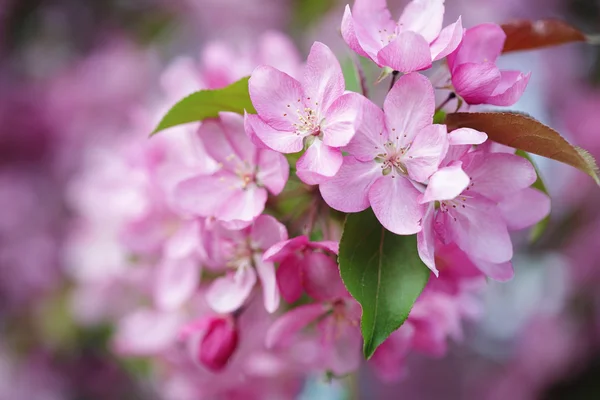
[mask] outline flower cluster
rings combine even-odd
[[[489,141],[486,133],[467,128],[449,130],[446,125],[433,123],[436,108],[435,89],[450,90],[468,104],[514,104],[525,88],[529,75],[498,70],[494,64],[504,38],[492,24],[463,31],[461,20],[443,29],[444,0],[412,0],[396,24],[382,1],[357,0],[351,12],[347,7],[342,24],[342,35],[352,50],[392,72],[393,83],[382,108],[361,94],[347,91],[342,69],[331,49],[316,41],[303,66],[285,37],[272,33],[263,37],[256,50],[237,56],[222,44],[209,45],[199,66],[190,59],[177,60],[161,79],[169,101],[199,88],[221,88],[250,73],[248,92],[256,113],[219,112],[218,117],[176,128],[140,145],[141,136],[149,131],[147,114],[163,108],[164,98],[145,110],[135,110],[131,131],[140,132],[89,155],[89,168],[72,187],[72,203],[82,217],[69,247],[72,277],[80,284],[74,300],[77,314],[88,322],[119,320],[112,347],[120,354],[152,357],[158,367],[164,398],[189,399],[246,393],[244,398],[263,398],[267,389],[277,398],[289,398],[309,370],[341,376],[359,369],[361,305],[352,297],[341,278],[337,258],[343,222],[340,213],[358,213],[370,208],[383,227],[394,235],[417,235],[417,249],[422,263],[434,273],[402,326],[377,349],[370,364],[385,381],[402,377],[404,357],[412,350],[438,356],[445,353],[448,338],[461,340],[461,321],[478,315],[477,297],[486,276],[500,281],[512,278],[512,246],[509,231],[529,227],[548,215],[549,197],[531,187],[537,176],[532,164],[511,149]],[[421,71],[442,60],[439,67],[449,74],[449,84],[437,89]]]

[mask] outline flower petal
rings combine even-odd
[[[448,63],[450,71],[454,71],[459,65],[467,63],[495,63],[502,51],[506,37],[505,33],[500,26],[492,23],[484,23],[476,26],[466,30],[466,31],[458,51],[448,56]]]
[[[464,159],[463,168],[472,180],[473,186],[469,188],[469,191],[474,191],[492,200],[499,201],[513,195],[519,191],[532,185],[538,177],[535,170],[529,161],[522,157],[513,154],[503,153],[492,153],[474,152],[468,154]]]
[[[277,270],[276,275],[278,286],[282,296],[289,304],[296,302],[301,296],[303,291],[301,263],[304,261],[297,255],[291,254],[282,261]]]
[[[398,135],[403,138],[406,134],[405,142],[408,143],[412,141],[417,133],[425,127],[432,124],[435,107],[435,100],[433,87],[427,78],[417,73],[413,73],[400,77],[388,94],[384,102],[384,107],[386,123],[387,128],[391,136]]]
[[[282,241],[273,245],[269,249],[264,252],[263,259],[266,261],[281,262],[289,255],[300,249],[304,248],[308,243],[308,237],[304,236],[298,236],[288,240]]]
[[[435,201],[451,200],[461,194],[468,186],[470,182],[469,176],[463,171],[460,162],[458,165],[454,165],[442,168],[432,175],[420,203],[425,203]]]
[[[501,71],[501,78],[499,83],[490,97],[487,101],[487,104],[502,106],[508,106],[512,105],[518,101],[527,87],[531,73],[524,74],[518,71]]]
[[[200,278],[200,269],[196,260],[190,256],[183,259],[170,259],[164,260],[157,266],[154,288],[154,300],[158,308],[165,310],[176,310],[192,297],[199,284]]]
[[[455,241],[458,246],[472,258],[493,263],[503,263],[509,261],[513,254],[512,243],[506,225],[494,203],[484,197],[473,194],[454,209],[450,207],[448,212],[438,214],[444,227],[450,234],[450,240]]]
[[[125,317],[118,322],[112,345],[117,353],[129,355],[155,355],[167,349],[176,342],[178,331],[182,322],[180,314],[171,312],[165,313],[147,309],[141,309]]]
[[[238,194],[240,189],[240,183],[239,178],[227,172],[221,172],[207,176],[198,176],[182,181],[175,187],[174,194],[174,203],[176,207],[184,211],[195,215],[207,217],[214,215],[222,204]],[[206,195],[210,192],[210,196]]]
[[[369,208],[368,192],[369,188],[377,178],[382,176],[380,165],[372,161],[366,162],[361,162],[351,157],[344,157],[343,163],[340,169],[336,175],[328,181],[321,184],[319,188],[322,196],[326,203],[331,207],[339,211],[346,212],[359,212]]]
[[[383,110],[365,97],[362,102],[362,117],[356,133],[348,145],[344,147],[344,151],[348,152],[353,157],[361,161],[373,161],[377,154],[385,152],[384,145],[388,140],[388,134],[385,124],[385,118]]]
[[[341,26],[341,30],[342,36],[350,48],[359,55],[367,58],[371,58],[363,49],[361,44],[358,40],[355,29],[355,22],[352,15],[349,5],[346,5],[343,17]],[[373,51],[374,56],[378,49]]]
[[[419,34],[409,31],[404,31],[397,36],[394,40],[380,50],[377,55],[377,63],[381,65],[389,67],[396,71],[407,73],[426,69],[432,66],[432,62],[431,53],[428,42]]]
[[[303,279],[304,288],[307,294],[317,301],[324,301],[333,300],[346,297],[348,293],[341,278],[338,265],[332,257],[323,253],[315,252],[308,252],[305,257],[302,263]]]
[[[406,5],[399,20],[399,24],[401,31],[411,31],[419,34],[424,37],[428,44],[432,42],[438,37],[442,28],[444,12],[444,0],[414,0]]]
[[[500,81],[501,77],[500,70],[492,63],[466,63],[458,66],[452,74],[452,83],[458,95],[462,97],[468,104],[474,105],[487,103],[489,98]]]
[[[373,61],[377,62],[377,53],[383,47],[382,38],[382,33],[388,35],[392,34],[396,28],[396,23],[392,18],[385,0],[356,0],[352,8],[353,26],[356,37],[362,48]]]
[[[243,162],[253,166],[256,162],[256,148],[252,143],[248,135],[246,135],[244,127],[244,117],[236,113],[230,112],[219,112],[219,119],[225,136],[231,148],[237,157]]]
[[[297,171],[297,176],[305,183],[311,185],[319,184],[324,182],[336,175],[342,165],[343,159],[342,153],[339,149],[327,146],[319,139],[315,139],[298,161],[296,165]]]
[[[243,305],[250,294],[257,280],[256,274],[251,266],[247,265],[239,266],[235,274],[229,274],[223,277],[215,279],[206,292],[206,300],[210,307],[215,311],[222,314],[233,312]]]
[[[546,217],[550,212],[550,197],[535,188],[526,188],[502,200],[498,205],[500,210],[509,230],[520,230],[531,226],[537,223]]]
[[[356,93],[347,93],[336,99],[326,111],[324,122],[321,127],[323,135],[323,143],[328,146],[335,147],[341,147],[347,145],[351,140],[355,134],[358,127],[361,121],[364,97]]]
[[[514,276],[514,270],[511,262],[510,261],[502,263],[493,263],[474,258],[472,260],[476,267],[482,271],[485,275],[499,282],[506,282],[511,280]]]
[[[258,161],[257,159],[258,170],[256,178],[259,183],[267,188],[271,194],[276,195],[280,194],[284,188],[289,176],[289,164],[284,156],[273,151],[264,149],[258,151]]]
[[[424,207],[418,203],[419,192],[408,179],[401,176],[388,175],[379,178],[373,184],[369,190],[368,195],[369,201],[374,212],[378,219],[385,228],[394,233],[401,235],[408,235],[418,233],[421,229],[421,221],[424,211]]]
[[[254,247],[256,248],[265,250],[276,244],[286,240],[288,237],[286,227],[276,219],[269,215],[260,215],[253,224],[250,229],[250,238]]]
[[[269,148],[282,153],[295,153],[301,151],[303,147],[303,137],[293,132],[287,131],[279,131],[266,124],[259,116],[252,114],[245,114],[245,128],[246,132],[254,143],[258,141]]]
[[[321,42],[315,42],[312,46],[305,66],[302,84],[305,96],[304,101],[307,107],[315,110],[317,115],[324,115],[318,110],[328,110],[335,100],[343,94],[345,89],[345,82],[341,67],[338,60],[329,48]]]
[[[252,185],[244,189],[238,189],[236,193],[221,204],[213,216],[222,221],[252,221],[263,212],[267,198],[267,193],[266,189]],[[211,192],[205,192],[202,196],[206,197]]]
[[[321,338],[322,363],[323,367],[329,370],[338,376],[342,376],[357,370],[362,359],[361,350],[362,339],[358,325],[353,324],[351,321],[344,319],[339,319],[331,315],[319,321],[318,327]]]
[[[436,267],[435,262],[435,240],[434,221],[435,209],[432,203],[427,208],[423,217],[422,226],[422,230],[417,233],[417,248],[419,256],[425,265],[437,276],[439,276],[439,272]]]
[[[444,28],[436,39],[430,45],[431,56],[434,61],[440,60],[447,56],[456,50],[462,41],[464,33],[461,17],[460,16],[456,22]]]
[[[488,137],[486,133],[482,132],[469,128],[460,128],[453,131],[448,134],[449,143],[454,146],[461,145],[476,145],[484,143]]]
[[[433,173],[437,171],[438,167],[445,156],[449,146],[448,142],[446,125],[435,124],[427,126],[418,133],[413,141],[411,146],[403,159],[408,171],[409,175],[413,180],[424,183]]]
[[[264,122],[275,130],[290,132],[296,131],[293,124],[298,122],[295,109],[305,109],[304,102],[305,95],[300,83],[295,79],[288,75],[272,67],[263,65],[256,68],[253,72],[249,80],[249,92],[252,102],[260,117]],[[260,138],[260,133],[256,133]]]
[[[280,300],[280,294],[277,285],[277,281],[275,272],[275,268],[272,262],[264,262],[261,256],[255,254],[253,257],[255,267],[262,286],[264,306],[268,313],[272,313],[276,311],[279,306]]]
[[[268,330],[266,334],[266,347],[271,348],[289,345],[293,340],[296,333],[315,320],[326,312],[325,306],[319,303],[303,305],[290,310],[275,321]]]

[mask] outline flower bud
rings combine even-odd
[[[208,322],[204,336],[200,340],[200,345],[198,351],[198,360],[206,367],[216,372],[222,370],[226,365],[237,347],[238,341],[238,334],[235,322],[232,317],[213,317]]]

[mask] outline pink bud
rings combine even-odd
[[[212,317],[208,322],[204,336],[200,340],[200,344],[198,352],[199,361],[208,368],[216,372],[222,370],[226,365],[237,347],[238,341],[238,334],[235,322],[232,317]]]

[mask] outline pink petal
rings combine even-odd
[[[118,322],[116,332],[114,336],[113,343],[114,350],[119,354],[136,355],[156,355],[166,350],[176,342],[179,328],[182,322],[181,316],[177,313],[168,313],[158,312],[148,309],[141,309],[125,317]]]
[[[337,263],[332,257],[323,253],[313,252],[308,252],[305,257],[302,263],[303,279],[304,288],[307,294],[317,301],[325,301],[339,299],[347,296],[347,291],[341,278]]]
[[[449,211],[438,214],[445,229],[449,231],[451,240],[455,241],[457,245],[471,257],[477,259],[494,263],[503,263],[509,261],[513,256],[512,243],[506,225],[494,203],[480,196],[473,195],[454,208],[450,207]]]
[[[401,33],[391,42],[380,50],[377,55],[377,63],[381,65],[389,67],[394,70],[406,73],[423,70],[431,67],[432,63],[431,53],[428,42],[419,34],[410,31],[406,31]]]
[[[402,31],[411,31],[419,34],[424,37],[428,44],[432,42],[438,37],[442,28],[444,12],[444,0],[414,0],[407,4],[399,20],[399,26]]]
[[[498,205],[500,210],[509,230],[520,230],[534,225],[546,217],[550,212],[550,198],[542,192],[534,188],[526,188],[502,200]]]
[[[241,161],[250,165],[255,165],[256,161],[256,148],[252,143],[248,135],[246,135],[244,127],[244,117],[236,113],[230,112],[220,112],[219,117],[225,136],[233,152]]]
[[[197,261],[193,258],[188,257],[183,259],[175,259],[163,260],[157,267],[154,289],[154,300],[158,308],[165,310],[176,310],[192,297],[199,284],[200,278],[200,267]]]
[[[501,79],[500,70],[492,63],[467,63],[458,66],[452,74],[452,82],[457,94],[463,98],[469,104],[484,104],[486,103]]]
[[[308,243],[308,238],[305,236],[299,236],[288,240],[282,241],[273,245],[269,249],[264,252],[263,258],[265,261],[280,262],[282,261],[289,255],[300,249],[304,248]]]
[[[388,94],[384,102],[384,109],[387,129],[391,136],[395,135],[400,136],[407,135],[405,139],[406,143],[411,142],[419,131],[425,127],[432,124],[435,107],[435,100],[433,88],[431,84],[427,78],[417,73],[413,73],[400,77]]]
[[[233,196],[237,195],[241,185],[239,178],[227,172],[222,172],[207,176],[199,176],[185,180],[177,185],[174,190],[174,202],[177,207],[184,211],[200,216],[213,216],[218,209]]]
[[[489,23],[481,24],[466,30],[462,42],[458,51],[448,56],[448,64],[451,72],[460,65],[467,63],[494,63],[501,53],[506,37],[505,33],[499,25]]]
[[[437,171],[438,167],[445,156],[449,145],[448,142],[446,126],[437,124],[430,125],[419,131],[414,140],[404,159],[404,163],[407,168],[410,178],[419,182],[426,182],[433,173]]]
[[[392,18],[386,4],[386,0],[359,0],[354,2],[352,12],[354,33],[362,48],[373,61],[377,62],[377,53],[383,47],[382,38],[382,34],[390,35],[396,31],[396,23]]]
[[[417,233],[417,248],[419,256],[425,265],[437,276],[439,276],[439,272],[436,267],[435,262],[435,242],[434,221],[435,209],[432,203],[427,208],[424,215],[422,223],[422,230]]]
[[[305,183],[311,185],[319,184],[324,182],[336,175],[342,165],[343,159],[342,153],[339,149],[327,146],[319,139],[315,139],[298,161],[296,165],[297,171],[297,176]]]
[[[323,361],[323,367],[331,371],[338,376],[342,376],[357,370],[362,360],[361,350],[362,340],[359,327],[347,320],[335,318],[334,316],[328,316],[319,322],[318,326],[321,337],[321,346]]]
[[[315,42],[312,46],[305,66],[302,84],[305,94],[304,101],[307,107],[315,110],[317,115],[324,115],[318,110],[328,110],[335,100],[343,94],[345,89],[345,83],[343,74],[338,60],[329,48],[321,42]]]
[[[371,206],[378,219],[385,228],[394,233],[401,235],[408,235],[418,233],[421,229],[421,221],[424,211],[424,207],[418,203],[418,198],[421,194],[405,177],[389,175],[381,177],[375,181],[369,190],[368,195]]]
[[[267,198],[267,193],[266,189],[254,186],[250,186],[245,189],[238,189],[236,193],[223,202],[214,215],[218,219],[224,221],[252,221],[263,212]],[[209,192],[205,192],[203,196],[206,197]]]
[[[414,327],[407,320],[401,327],[390,335],[375,352],[373,356],[369,361],[369,365],[374,368],[378,378],[385,382],[394,383],[401,379],[406,372],[406,363],[405,359],[412,348],[412,342],[414,335]]]
[[[241,265],[234,274],[229,274],[223,277],[215,279],[206,292],[206,299],[210,307],[215,311],[222,314],[233,312],[243,305],[250,294],[256,282],[257,278],[253,268],[248,265]]]
[[[267,31],[261,35],[258,45],[258,51],[259,55],[257,59],[261,60],[264,64],[272,66],[289,75],[295,77],[298,72],[298,66],[302,63],[296,46],[292,41],[290,37],[285,34],[275,31]]]
[[[269,148],[282,153],[295,153],[301,151],[303,148],[303,137],[291,131],[279,131],[266,124],[261,118],[253,114],[246,114],[245,119],[245,130],[252,140],[253,135],[257,138],[252,141],[254,142],[259,141]]]
[[[355,134],[357,129],[360,124],[362,115],[363,102],[366,102],[365,98],[357,93],[347,93],[336,99],[326,111],[324,123],[322,124],[323,142],[326,145],[332,147],[341,147],[347,145],[351,140]]]
[[[164,256],[171,259],[182,258],[195,254],[201,243],[200,236],[201,234],[199,225],[197,221],[182,222],[180,227],[177,231],[166,243],[163,251]]]
[[[459,145],[476,145],[484,143],[487,139],[487,134],[470,128],[460,128],[453,131],[448,134],[449,143],[454,146]]]
[[[259,124],[265,129],[274,130],[263,122],[256,114],[248,114],[246,110],[244,110],[244,129],[247,135],[254,146],[258,149],[270,149],[257,135],[255,130],[254,125]]]
[[[346,5],[342,21],[341,28],[342,37],[343,37],[345,41],[352,50],[361,56],[368,58],[370,57],[363,49],[357,37],[355,30],[355,23],[351,13],[349,5]],[[376,54],[376,51],[373,53]]]
[[[501,78],[500,82],[490,97],[487,101],[487,104],[502,106],[508,106],[512,105],[518,101],[527,87],[531,73],[524,74],[518,71],[501,71]]]
[[[267,249],[276,244],[286,240],[288,237],[286,227],[276,219],[269,215],[260,215],[253,224],[250,230],[250,238],[254,247],[261,249]]]
[[[285,157],[278,153],[265,149],[258,151],[258,162],[257,160],[258,170],[256,177],[257,181],[268,189],[271,194],[276,195],[280,194],[284,188],[289,176],[289,165]]]
[[[322,196],[326,203],[331,207],[339,211],[346,212],[359,212],[369,207],[368,191],[370,187],[377,178],[382,176],[380,165],[372,161],[366,162],[361,162],[351,157],[344,157],[343,163],[338,173],[328,181],[321,184],[319,188]]]
[[[281,263],[276,273],[277,281],[280,292],[283,298],[290,304],[296,302],[301,296],[303,292],[301,263],[304,261],[300,256],[292,254],[287,256]]]
[[[385,124],[385,117],[382,109],[369,100],[365,98],[362,102],[362,115],[361,122],[356,133],[348,145],[344,147],[345,151],[355,158],[361,161],[373,161],[377,154],[384,152],[384,145],[388,140],[388,134]]]
[[[275,273],[275,268],[272,262],[264,262],[261,256],[255,254],[253,258],[255,267],[259,277],[263,291],[263,298],[265,309],[270,313],[275,312],[279,306],[280,301],[280,297],[277,285],[277,281]]]
[[[219,119],[206,119],[199,127],[197,133],[206,151],[210,157],[219,163],[225,168],[230,171],[234,171],[237,166],[240,162],[239,156],[234,151],[225,134],[223,125]]]
[[[461,18],[460,16],[454,24],[449,25],[443,29],[438,37],[431,43],[430,48],[432,59],[435,61],[440,60],[452,53],[458,48],[463,38],[464,31]]]
[[[264,122],[275,130],[290,132],[296,131],[293,124],[297,122],[297,116],[294,110],[298,108],[303,109],[305,95],[300,83],[295,79],[284,73],[270,66],[259,66],[253,72],[249,81],[249,91],[252,102],[260,117]],[[262,138],[257,129],[257,135]]]
[[[203,86],[197,63],[192,57],[182,56],[177,58],[168,65],[160,77],[160,83],[161,87],[167,94],[169,98],[175,101],[190,94],[194,91],[202,88]]]
[[[468,186],[470,182],[469,176],[463,171],[461,165],[452,165],[454,166],[445,167],[440,169],[435,173],[431,177],[421,200],[421,203],[425,203],[435,201],[449,200],[453,199],[462,193]]]
[[[502,282],[506,282],[511,280],[514,276],[514,270],[511,262],[510,261],[502,263],[493,263],[473,258],[472,260],[475,265],[479,269],[487,276],[497,281]]]
[[[532,185],[538,177],[535,170],[529,161],[522,157],[516,155],[505,153],[485,153],[476,152],[468,154],[463,167],[466,173],[471,177],[473,185],[469,190],[476,192],[490,199],[498,201],[513,195],[515,193]]]
[[[335,241],[322,241],[318,242],[311,242],[309,246],[316,249],[320,249],[328,251],[334,254],[338,254],[339,250],[339,242]]]
[[[266,333],[266,348],[273,348],[277,346],[285,346],[290,344],[299,331],[325,313],[326,311],[325,307],[319,303],[304,305],[294,308],[276,320],[271,326]]]

